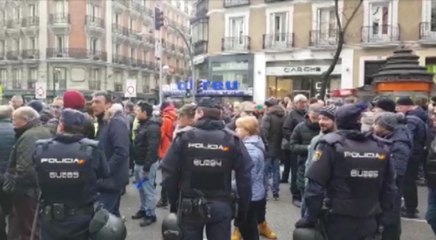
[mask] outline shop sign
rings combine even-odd
[[[240,95],[241,96],[252,95],[252,89],[240,89],[240,85],[239,81],[235,80],[221,81],[217,81],[201,80],[199,82],[200,86],[196,86],[197,94],[206,95],[231,95],[236,96]],[[174,85],[163,88],[163,91],[169,94],[178,94],[181,92],[185,92],[189,89],[192,89],[193,84],[191,79],[187,81],[179,81],[174,87]]]
[[[330,67],[327,65],[308,65],[306,66],[298,66],[276,67],[267,67],[266,70],[266,75],[273,76],[295,76],[302,75],[300,76],[309,75],[320,75],[328,69]],[[341,74],[341,65],[337,65],[332,73],[332,74],[336,75]]]

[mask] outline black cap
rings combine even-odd
[[[210,108],[222,109],[222,107],[218,101],[216,99],[208,97],[205,97],[200,99],[197,104],[197,107]]]
[[[374,103],[374,107],[375,107],[379,108],[387,112],[395,112],[396,105],[394,101],[392,99],[388,98],[378,98]]]
[[[342,106],[337,109],[335,114],[336,122],[338,129],[349,130],[360,130],[360,126],[358,126],[358,122],[360,119],[362,114],[365,110],[366,109],[366,105],[362,104],[347,104]]]
[[[44,106],[42,102],[38,100],[33,100],[31,101],[26,105],[32,108],[39,113],[44,109]]]
[[[404,97],[400,97],[397,101],[396,104],[398,105],[409,106],[413,106],[414,104],[413,100],[409,97],[408,96]]]
[[[86,116],[81,112],[80,111],[68,108],[66,109],[64,109],[61,113],[60,121],[64,124],[68,126],[82,128],[86,121]]]

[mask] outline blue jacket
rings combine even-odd
[[[1,181],[1,177],[5,172],[8,166],[8,162],[9,160],[10,154],[15,143],[15,132],[12,123],[10,119],[0,119],[0,173],[0,183]]]
[[[403,125],[399,125],[401,126],[396,127],[392,134],[386,138],[392,142],[390,145],[391,158],[396,174],[401,176],[405,176],[406,171],[408,164],[408,162],[412,155],[413,147],[413,141],[412,136],[408,128]]]
[[[265,148],[264,144],[262,140],[259,136],[251,136],[244,139],[243,142],[253,162],[254,166],[251,171],[252,191],[252,196],[251,201],[257,201],[261,200],[265,198],[264,174],[265,158]]]
[[[429,127],[427,123],[428,119],[427,113],[421,108],[419,107],[410,111],[406,115],[406,125],[412,134],[414,146],[413,147],[413,155],[417,155],[421,156],[426,153],[424,150],[429,143],[431,139],[431,132]]]
[[[109,119],[103,119],[103,116],[99,117],[98,122],[99,125],[98,130],[97,139],[99,142],[99,146],[105,154],[109,167],[110,174],[108,178],[99,180],[98,183],[99,190],[102,192],[121,192],[128,183],[129,181],[129,152],[130,148],[129,129],[129,122],[122,112],[117,112]]]

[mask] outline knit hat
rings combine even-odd
[[[377,100],[376,100],[374,104],[374,108],[375,107],[382,109],[383,111],[390,112],[395,112],[395,108],[396,108],[395,102],[391,99],[387,98],[381,98]]]
[[[401,121],[403,117],[403,115],[398,113],[386,112],[385,112],[376,118],[374,123],[386,129],[387,130],[392,132],[395,128]]]
[[[398,105],[409,106],[415,105],[414,104],[413,100],[409,97],[408,96],[406,97],[401,97],[397,100],[396,104]]]
[[[85,97],[84,96],[81,92],[73,90],[69,90],[71,91],[66,91],[63,96],[63,100],[64,108],[69,108],[78,110],[84,108],[86,103]]]
[[[265,101],[265,105],[268,107],[271,107],[278,104],[278,103],[277,99],[276,99],[272,97],[270,98],[269,98]]]
[[[39,113],[44,109],[44,106],[42,102],[38,100],[33,100],[31,101],[26,105],[32,108]]]
[[[335,113],[337,108],[335,106],[331,105],[327,106],[324,106],[321,110],[319,114],[327,117],[334,121],[335,119]]]
[[[358,123],[360,119],[362,114],[366,109],[365,105],[363,104],[346,104],[336,110],[335,117],[336,122],[337,126],[338,129],[349,130],[360,130],[360,124]]]

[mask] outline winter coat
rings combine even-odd
[[[161,131],[160,133],[161,123],[160,119],[153,118],[145,121],[140,121],[140,125],[136,131],[135,138],[132,145],[133,152],[133,156],[135,164],[144,166],[144,171],[148,172],[152,164],[159,160],[158,152],[160,141]]]
[[[298,162],[297,183],[298,188],[304,188],[305,163],[307,159],[308,151],[308,147],[312,139],[319,134],[320,128],[318,123],[311,123],[308,118],[305,121],[298,124],[295,128],[291,136],[290,141],[290,151],[297,155]]]
[[[160,159],[162,159],[164,155],[165,155],[171,144],[175,127],[175,122],[177,119],[177,115],[176,111],[174,107],[170,105],[170,106],[166,107],[162,112],[162,118],[161,135],[160,142],[159,155]]]
[[[109,167],[110,173],[108,178],[98,180],[98,187],[101,192],[121,192],[128,183],[129,179],[129,148],[130,144],[129,133],[129,123],[126,117],[124,116],[122,108],[117,110],[111,109],[107,110],[104,116],[98,116],[98,126],[97,139],[99,142],[99,146],[105,154]]]
[[[4,173],[5,173],[8,166],[9,157],[15,143],[15,135],[14,128],[12,124],[11,119],[0,119],[0,183],[2,182],[2,178]]]
[[[16,130],[16,139],[17,139],[10,156],[8,172],[14,176],[18,192],[28,195],[32,197],[37,197],[36,195],[37,183],[36,174],[33,167],[33,156],[35,148],[35,141],[43,139],[48,139],[54,137],[47,127],[42,126],[39,120],[35,120],[30,122],[22,128]]]
[[[243,138],[243,142],[253,162],[254,166],[251,170],[252,195],[251,201],[257,201],[261,200],[265,198],[264,176],[265,154],[265,147],[262,140],[259,136],[251,136],[244,139]]]
[[[426,154],[426,148],[429,144],[431,140],[431,131],[427,123],[428,119],[428,114],[422,108],[418,107],[406,113],[406,125],[412,135],[413,139],[413,155],[418,157],[413,158],[420,161]]]
[[[408,163],[412,156],[413,146],[413,141],[411,133],[407,127],[403,125],[398,125],[390,135],[385,138],[391,141],[391,143],[389,146],[392,161],[397,175],[401,176],[405,176],[406,171],[407,169]]]
[[[292,110],[287,115],[283,125],[283,135],[285,139],[289,140],[295,127],[301,122],[302,122],[305,120],[306,110]]]
[[[267,145],[267,157],[281,157],[281,144],[283,136],[282,128],[284,121],[285,111],[279,106],[274,106],[269,108],[267,113],[263,117],[261,125],[261,131],[263,138]]]

